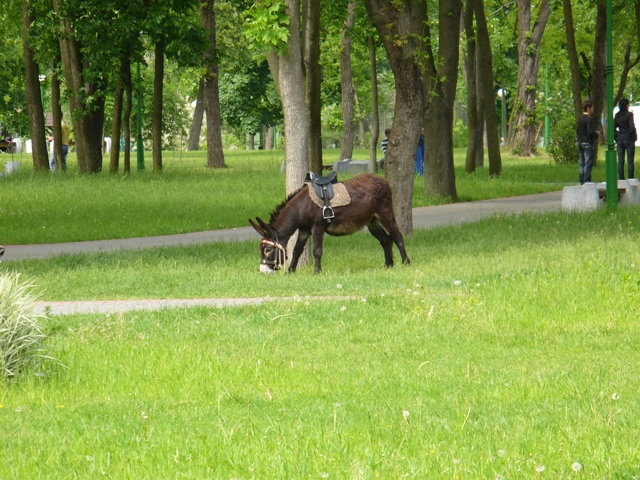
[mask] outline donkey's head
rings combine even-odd
[[[260,272],[268,274],[273,273],[281,268],[285,264],[286,256],[286,246],[279,242],[277,233],[273,228],[258,217],[256,217],[257,224],[249,218],[249,222],[252,226],[262,237],[260,244],[261,259],[260,264]]]

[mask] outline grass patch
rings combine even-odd
[[[225,152],[227,169],[207,169],[204,152],[165,153],[164,173],[157,175],[150,170],[134,171],[130,176],[102,174],[96,175],[78,175],[72,158],[68,174],[35,174],[28,166],[30,159],[25,155],[22,169],[16,174],[0,178],[0,244],[31,244],[106,239],[169,234],[247,226],[247,219],[257,216],[267,217],[274,207],[284,200],[284,176],[280,173],[283,151],[266,151],[244,152]],[[456,173],[458,194],[462,201],[476,200],[557,190],[567,183],[575,183],[576,165],[553,165],[547,156],[525,159],[505,156],[503,174],[499,179],[489,179],[486,167],[471,175],[464,173],[464,151],[456,151]],[[444,203],[446,199],[425,196],[422,177],[416,177],[414,191],[414,206]],[[327,150],[324,163],[331,163],[337,159],[338,150]],[[368,158],[368,152],[358,151],[355,158]],[[601,175],[602,167],[594,169],[594,179]]]

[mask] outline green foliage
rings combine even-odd
[[[578,151],[576,141],[575,118],[570,114],[562,117],[551,125],[550,137],[550,145],[548,150],[555,163],[563,164],[574,163],[578,163]]]
[[[44,317],[35,312],[33,304],[35,298],[31,293],[33,286],[21,282],[19,273],[0,273],[0,377],[7,379],[17,377],[31,367],[38,367],[44,357],[42,343],[46,337],[43,333],[40,322]]]
[[[465,148],[467,144],[469,132],[468,131],[468,127],[461,119],[457,119],[453,131],[453,144],[454,148]]]
[[[289,35],[289,28],[290,20],[286,10],[286,4],[281,0],[266,0],[259,2],[255,2],[249,9],[246,14],[247,23],[245,33],[250,42],[251,46],[253,50],[262,52],[274,49],[280,54],[285,54],[286,52]]]

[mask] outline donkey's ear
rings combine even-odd
[[[268,235],[266,230],[260,226],[257,225],[250,219],[248,220],[252,227],[256,230],[259,235],[263,237],[267,237]]]
[[[259,223],[262,228],[267,233],[263,236],[265,236],[269,238],[274,239],[276,238],[276,234],[272,227],[268,224],[263,221],[260,217],[256,217],[257,222]]]

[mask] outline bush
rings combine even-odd
[[[574,163],[578,163],[578,151],[576,143],[576,129],[575,119],[572,114],[563,117],[553,125],[550,132],[551,136],[550,144],[548,151],[555,163],[561,164]]]
[[[0,277],[0,376],[6,379],[15,377],[29,367],[38,367],[44,358],[51,358],[45,356],[42,343],[47,336],[43,333],[39,321],[44,316],[35,312],[33,303],[35,298],[30,292],[33,286],[21,283],[18,274],[12,274],[2,273]]]

